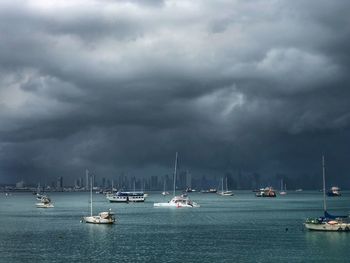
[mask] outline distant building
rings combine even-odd
[[[25,184],[23,180],[20,181],[16,183],[16,188],[24,188]]]
[[[56,189],[58,191],[63,191],[63,178],[64,177],[60,176],[58,178],[57,176]]]

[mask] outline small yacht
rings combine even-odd
[[[115,220],[114,213],[112,213],[110,208],[109,211],[100,213],[96,216],[93,216],[93,209],[92,190],[92,179],[91,177],[90,199],[90,216],[87,216],[83,217],[82,222],[94,224],[114,224],[115,222]]]
[[[281,189],[279,193],[281,195],[286,195],[287,194],[286,185],[285,183],[284,188],[283,190],[283,179],[281,179]]]
[[[222,179],[222,191],[218,193],[219,195],[226,196],[232,196],[235,194],[231,191],[228,191],[227,176],[226,178],[226,190],[225,192],[223,187],[224,181],[223,177]]]
[[[309,218],[305,221],[304,225],[308,230],[321,231],[350,231],[350,217],[347,215],[332,215],[327,212],[326,200],[325,179],[325,171],[324,156],[322,156],[322,162],[323,184],[323,200],[324,212],[324,216],[323,216],[316,218]]]
[[[265,187],[267,188],[263,188],[259,190],[261,191],[256,193],[256,197],[276,197],[276,194],[275,189],[274,191],[272,187]]]
[[[54,206],[51,201],[51,200],[48,196],[44,195],[43,195],[40,200],[40,203],[36,203],[36,207],[39,208],[53,208]]]
[[[187,194],[182,194],[181,196],[177,196],[175,195],[176,185],[177,168],[178,158],[178,153],[176,152],[175,164],[174,173],[174,185],[173,194],[174,196],[169,202],[165,203],[154,203],[154,207],[165,207],[184,208],[191,208],[200,207],[200,205],[195,202],[191,201],[187,196]]]
[[[163,191],[161,194],[164,196],[171,194],[170,193],[166,191]]]
[[[169,202],[165,203],[154,203],[154,207],[168,207],[181,208],[185,207],[192,208],[196,208],[201,206],[195,202],[191,201],[188,197],[178,196],[174,196]]]

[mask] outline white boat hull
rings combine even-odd
[[[186,204],[182,204],[176,203],[178,204],[172,203],[154,203],[154,207],[162,207],[167,208],[165,207],[172,208],[196,208],[201,206],[197,204],[196,203],[192,203],[192,205]]]
[[[111,218],[102,218],[99,216],[88,216],[83,218],[84,222],[94,224],[114,224],[115,220]]]
[[[307,229],[315,231],[350,231],[350,223],[338,223],[334,224],[324,223],[317,224],[311,223],[306,223],[304,224]]]
[[[52,208],[55,206],[51,203],[46,204],[44,203],[36,203],[36,207],[39,208]]]

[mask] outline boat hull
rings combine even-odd
[[[83,220],[85,223],[96,224],[114,224],[115,222],[115,220],[113,219],[108,219],[102,218],[98,216],[90,216],[88,217],[84,217]]]
[[[51,204],[37,203],[36,206],[38,208],[53,208],[54,206],[54,205],[50,203]]]
[[[201,206],[197,204],[188,205],[190,204],[183,204],[167,203],[154,203],[154,207],[172,208],[196,208]]]
[[[346,232],[350,231],[350,223],[340,223],[334,224],[322,223],[318,224],[310,223],[304,223],[305,227],[309,230],[314,231],[346,231]]]

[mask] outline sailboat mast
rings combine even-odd
[[[178,152],[176,152],[175,164],[174,171],[174,180],[173,185],[174,183],[173,188],[173,194],[174,196],[176,195],[175,191],[176,193],[176,184],[177,170],[178,156]]]
[[[325,165],[324,154],[322,157],[322,165],[323,181],[323,195],[324,211],[328,210],[327,209],[326,204],[326,193],[325,193],[326,191],[325,186],[326,188],[325,184],[326,186],[325,179]]]
[[[90,176],[90,185],[91,183],[90,190],[90,216],[92,216],[92,191],[93,187],[92,184],[93,186],[92,180],[92,176]]]
[[[222,193],[224,193],[224,185],[223,187],[224,182],[224,178],[222,178]]]

